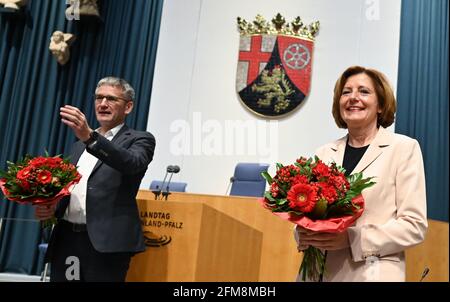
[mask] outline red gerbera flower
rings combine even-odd
[[[313,211],[314,208],[318,199],[317,194],[317,188],[313,186],[305,184],[299,184],[292,186],[288,193],[287,198],[289,201],[289,206],[294,209],[306,213]]]
[[[47,184],[51,182],[52,180],[52,176],[51,172],[50,172],[46,170],[43,170],[39,172],[37,176],[38,182],[42,184]]]
[[[17,176],[16,174],[17,179],[22,180],[28,180],[30,178],[31,174],[33,171],[33,167],[25,167],[25,168],[17,172]]]

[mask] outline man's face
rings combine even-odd
[[[124,122],[125,118],[132,110],[133,106],[133,102],[126,99],[121,88],[113,86],[104,85],[99,87],[96,91],[95,98],[95,107],[96,117],[100,125],[104,128],[111,129],[120,124]]]

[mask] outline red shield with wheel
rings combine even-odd
[[[311,80],[311,73],[313,46],[314,42],[299,37],[279,35],[265,35],[241,36],[236,85],[240,99],[247,108],[254,113],[268,117],[276,117],[284,115],[296,109],[309,93]]]
[[[282,64],[285,71],[289,78],[305,96],[309,94],[310,86],[312,54],[313,52],[313,42],[303,39],[294,37],[282,36],[278,36],[278,49]]]

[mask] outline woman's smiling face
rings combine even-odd
[[[366,73],[360,73],[349,77],[346,82],[341,95],[339,103],[340,107],[340,114],[349,129],[354,128],[361,128],[372,127],[374,123],[376,127],[378,115],[381,111],[379,107],[378,98],[371,78]]]

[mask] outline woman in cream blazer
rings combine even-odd
[[[374,177],[375,185],[364,190],[362,194],[365,200],[365,211],[352,227],[340,234],[330,234],[313,232],[297,227],[295,236],[301,251],[311,245],[327,251],[326,270],[322,281],[405,281],[405,259],[404,250],[423,241],[427,227],[425,179],[421,150],[417,141],[406,136],[393,133],[385,129],[393,123],[396,105],[392,90],[383,74],[375,70],[354,66],[347,69],[337,81],[334,92],[333,115],[339,128],[348,128],[348,134],[342,138],[319,148],[315,154],[326,163],[335,162],[339,165],[345,165],[344,155],[349,149],[360,150],[363,156],[352,160],[356,165],[350,173],[363,172],[364,177]]]

